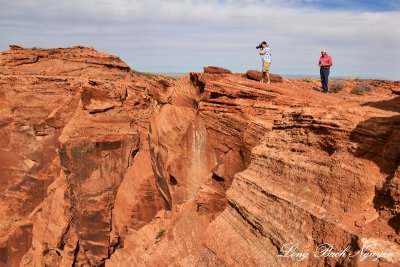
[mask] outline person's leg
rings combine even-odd
[[[323,92],[324,90],[324,75],[322,67],[320,70],[320,74],[321,86]]]
[[[323,92],[327,92],[328,91],[327,78],[329,74],[329,69],[322,69],[322,73],[323,79],[322,78],[323,83],[322,86],[323,88]]]
[[[262,73],[262,77],[260,81],[262,84],[264,81],[265,77],[264,64],[266,63],[262,62],[262,67],[261,71]]]
[[[263,83],[264,83],[265,78],[266,74],[263,70],[262,72],[262,78],[260,82]]]
[[[263,79],[264,81],[266,76],[267,78],[267,82],[269,85],[270,81],[269,72],[270,62],[263,62]]]
[[[330,69],[326,69],[326,74],[325,72],[326,78],[325,77],[326,88],[327,93],[329,90],[328,81],[329,79]]]

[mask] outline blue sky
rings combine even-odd
[[[340,10],[338,9],[346,10],[369,11],[380,12],[384,11],[388,11],[399,10],[400,4],[400,0],[332,0],[334,1],[326,0],[302,0],[303,4],[309,5],[311,7],[316,7],[322,9],[333,9]]]
[[[27,47],[66,47],[76,45],[85,45],[119,56],[134,69],[153,72],[178,72],[201,71],[203,66],[214,65],[225,67],[237,72],[260,68],[260,59],[255,48],[258,43],[266,39],[272,50],[272,59],[271,72],[285,75],[292,74],[309,75],[318,74],[317,61],[321,49],[326,49],[333,58],[334,64],[331,75],[354,77],[368,77],[400,80],[400,0],[363,1],[355,0],[218,0],[171,0],[167,1],[157,0],[67,0],[63,1],[41,0],[0,0],[0,50],[6,50],[9,44],[17,44]]]

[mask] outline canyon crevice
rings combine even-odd
[[[263,84],[257,81],[260,73],[252,71],[242,74],[216,67],[205,67],[203,72],[193,72],[178,78],[132,71],[120,58],[85,47],[46,49],[28,49],[11,45],[9,50],[0,53],[0,188],[0,266],[400,266],[400,96],[400,82],[369,80],[375,90],[363,96],[351,94],[350,89],[361,81],[346,79],[344,90],[336,94],[321,94],[317,79],[288,79],[272,74],[272,84]],[[312,254],[323,244],[330,244],[338,251],[347,248],[356,257],[317,257]],[[299,250],[310,253],[306,258],[282,257],[286,244],[299,244]],[[362,247],[367,251],[393,252],[376,260],[359,258]]]

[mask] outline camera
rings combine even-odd
[[[257,47],[256,45],[256,49],[258,49],[262,48],[263,45],[267,45],[266,41],[261,42]]]

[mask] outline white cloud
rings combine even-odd
[[[17,43],[25,46],[50,47],[55,46],[88,45],[120,56],[134,68],[150,71],[161,71],[166,72],[200,70],[203,65],[220,65],[236,71],[243,71],[250,68],[259,68],[260,62],[255,47],[260,41],[265,40],[270,43],[273,53],[272,71],[276,73],[289,74],[317,74],[316,63],[321,48],[327,49],[334,59],[333,75],[382,77],[400,80],[400,35],[396,32],[400,25],[400,12],[362,12],[337,10],[325,11],[316,9],[301,3],[314,1],[278,0],[261,1],[251,0],[228,0],[224,1],[210,0],[199,1],[189,0],[176,0],[168,1],[154,0],[140,1],[116,0],[112,1],[74,0],[56,2],[48,0],[16,1],[0,1],[0,24],[2,35],[0,42],[0,48],[5,49],[9,43]]]

